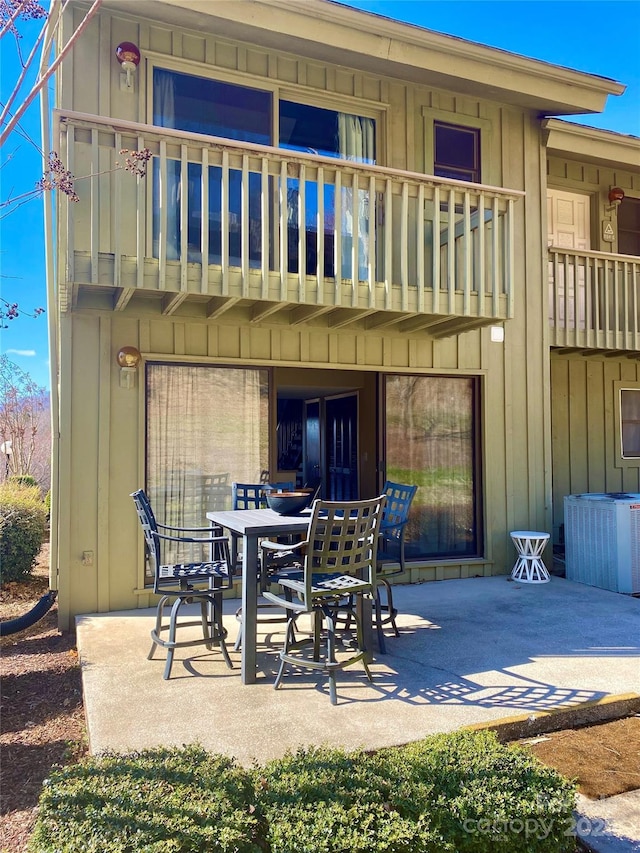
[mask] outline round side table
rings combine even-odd
[[[550,581],[550,576],[541,556],[551,535],[544,532],[519,530],[509,532],[517,552],[517,558],[511,573],[511,579],[525,583],[546,583]]]

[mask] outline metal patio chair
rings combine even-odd
[[[384,487],[386,502],[380,527],[380,533],[378,545],[376,596],[376,624],[381,651],[384,651],[384,642],[383,625],[391,624],[397,637],[399,635],[396,621],[397,611],[393,603],[392,587],[388,580],[389,576],[403,573],[405,569],[405,532],[409,517],[409,511],[418,486],[403,484],[387,480]],[[399,549],[398,560],[394,559],[387,549],[390,545]],[[382,602],[380,594],[381,585],[386,591],[386,603]]]
[[[379,650],[382,654],[386,654],[386,644],[384,632],[384,625],[391,624],[397,637],[399,634],[396,622],[397,612],[393,602],[392,587],[387,578],[405,571],[405,561],[404,538],[410,507],[418,487],[387,481],[384,488],[386,499],[379,533],[376,573],[376,583],[374,599],[374,621]],[[344,608],[343,622],[345,630],[349,630],[351,621],[354,602],[352,597]],[[398,546],[398,559],[387,550],[389,545]],[[385,601],[383,602],[380,590],[383,586],[385,590]]]
[[[233,666],[225,644],[226,631],[223,626],[222,609],[223,588],[231,586],[232,578],[228,539],[216,528],[180,528],[158,523],[144,489],[131,493],[144,534],[148,558],[154,573],[153,592],[161,596],[157,606],[155,627],[151,630],[152,645],[147,659],[152,659],[157,646],[168,649],[163,679],[169,679],[176,648],[190,647],[204,644],[209,650],[218,644],[229,669]],[[179,609],[186,602],[199,602],[201,619],[178,622]],[[175,637],[178,629],[196,625],[202,626],[202,638],[179,640]],[[165,622],[165,609],[170,606],[169,621]],[[201,537],[193,534],[208,534]],[[168,631],[168,637],[161,636]]]
[[[232,482],[232,510],[263,509],[267,507],[266,496],[267,491],[288,491],[294,488],[294,482],[272,483],[246,483]],[[235,568],[242,557],[238,553],[237,537],[232,536],[231,549],[232,564]]]
[[[364,655],[362,623],[355,609],[350,612],[356,623],[357,647],[338,661],[336,654],[336,623],[343,605],[352,597],[374,594],[377,541],[385,499],[383,495],[369,500],[346,502],[314,501],[307,540],[293,547],[276,543],[262,543],[276,552],[289,548],[293,559],[302,560],[302,570],[278,576],[278,583],[286,597],[267,591],[263,594],[267,600],[285,609],[289,614],[284,645],[280,655],[280,665],[274,687],[280,686],[286,663],[325,672],[329,675],[330,696],[332,704],[337,704],[336,671],[362,661],[367,677],[372,680]],[[313,639],[296,640],[295,620],[302,613],[311,614],[313,621]],[[326,653],[321,657],[321,634],[323,623],[326,628]],[[312,656],[303,652],[312,643]]]

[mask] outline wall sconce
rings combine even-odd
[[[141,58],[140,52],[137,46],[130,42],[122,42],[116,47],[115,55],[123,70],[120,76],[120,87],[122,91],[134,92],[134,81],[133,74],[136,70]]]
[[[117,352],[117,361],[120,368],[120,388],[131,389],[135,387],[135,381],[137,369],[142,357],[138,349],[132,346],[124,346]]]
[[[609,191],[608,196],[609,206],[606,210],[611,211],[617,208],[625,197],[625,194],[622,188],[618,187],[612,187]]]

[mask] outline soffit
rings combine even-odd
[[[221,37],[257,44],[270,49],[298,54],[311,59],[453,91],[462,94],[520,106],[544,115],[568,115],[603,111],[608,94],[622,94],[625,87],[610,79],[565,68],[357,10],[326,0],[167,0],[136,0],[136,15],[175,27],[215,33]],[[104,0],[103,7],[131,16],[132,0]]]

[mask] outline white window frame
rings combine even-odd
[[[616,467],[625,468],[640,468],[640,455],[634,456],[627,456],[623,455],[622,431],[623,424],[622,411],[622,391],[634,391],[640,394],[640,381],[619,381],[614,383],[614,398],[615,404],[614,409],[616,425],[615,423],[615,446]]]
[[[493,158],[491,153],[492,137],[492,124],[490,120],[426,107],[422,107],[422,111],[424,130],[424,168],[425,174],[433,174],[435,157],[435,133],[434,126],[435,122],[447,124],[480,131],[480,184],[500,185],[499,176],[493,175],[492,170]]]

